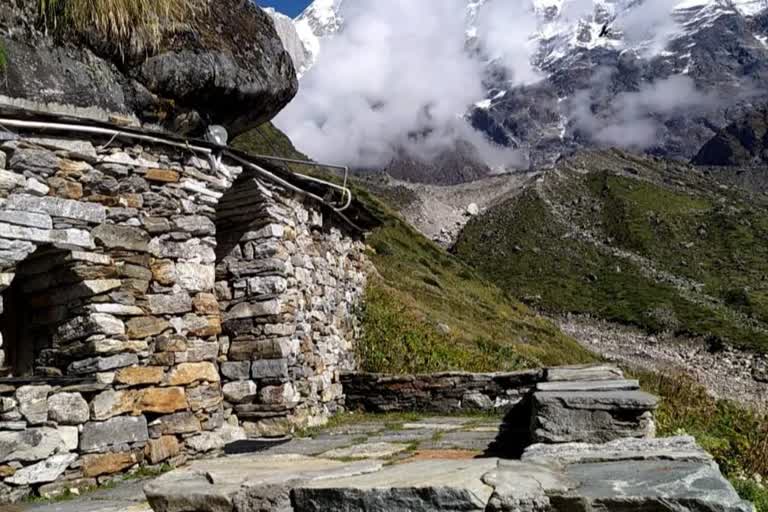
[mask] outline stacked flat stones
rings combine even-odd
[[[363,410],[377,413],[419,411],[426,411],[440,413],[479,412],[505,412],[520,404],[544,378],[544,369],[510,372],[484,373],[450,372],[431,374],[407,375],[390,375],[356,372],[342,374],[341,379],[346,395],[347,407],[352,410]]]
[[[323,216],[294,198],[268,189],[258,180],[247,178],[238,182],[220,203],[217,221],[220,258],[216,268],[217,280],[216,287],[223,314],[224,341],[229,346],[222,366],[224,396],[250,436],[267,437],[286,435],[296,425],[317,425],[344,406],[344,398],[340,377],[341,372],[354,370],[355,362],[352,342],[360,336],[360,326],[355,312],[362,298],[366,280],[366,267],[363,255],[364,244],[346,237],[337,229],[323,229]]]
[[[228,442],[245,437],[238,414],[243,414],[252,432],[264,434],[318,422],[338,407],[341,395],[338,372],[352,364],[349,348],[358,326],[349,317],[364,287],[362,245],[332,226],[314,205],[305,204],[290,192],[246,176],[238,166],[212,165],[188,152],[160,146],[142,147],[114,141],[42,136],[27,132],[22,138],[0,142],[0,293],[13,283],[25,297],[11,305],[27,313],[39,347],[29,365],[37,378],[57,379],[45,384],[0,384],[0,501],[14,501],[34,491],[49,495],[91,485],[141,464],[177,463],[190,456],[215,453]],[[217,238],[218,222],[243,239]],[[265,206],[260,215],[237,203],[244,199]],[[0,352],[0,367],[11,342],[9,338]],[[238,175],[245,188],[232,188]],[[240,208],[241,217],[232,216],[228,209]],[[75,376],[81,383],[64,381]]]
[[[638,381],[625,379],[621,371],[613,366],[591,366],[585,367],[550,368],[545,370],[544,381],[537,384],[533,396],[533,407],[531,431],[533,441],[540,443],[559,443],[578,442],[599,443],[624,438],[654,437],[655,431],[653,413],[658,403],[656,396],[640,391]]]
[[[418,411],[437,413],[458,413],[476,411],[503,413],[508,427],[513,428],[515,436],[526,435],[525,441],[536,443],[599,442],[630,437],[654,437],[653,413],[658,403],[657,398],[640,390],[638,381],[625,379],[620,369],[606,365],[592,365],[529,370],[501,373],[483,373],[477,374],[456,372],[432,374],[394,376],[368,373],[350,373],[341,375],[349,409],[380,413]]]

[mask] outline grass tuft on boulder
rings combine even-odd
[[[121,49],[126,48],[153,50],[159,46],[166,28],[175,24],[184,22],[205,7],[205,0],[39,0],[39,11],[48,26],[55,29],[71,30],[78,34],[89,34],[103,41],[108,41]]]

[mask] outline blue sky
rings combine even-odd
[[[281,12],[291,17],[294,17],[304,10],[311,2],[311,0],[257,0],[256,3],[261,6],[268,7],[272,7]]]

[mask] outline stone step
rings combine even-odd
[[[639,380],[616,379],[618,380],[582,381],[571,381],[543,382],[536,385],[536,391],[609,391],[626,390],[631,391],[640,389]]]
[[[653,437],[655,431],[652,412],[658,404],[658,399],[653,395],[640,391],[540,391],[533,394],[532,438],[534,442],[555,443],[582,442],[607,442],[622,438],[632,438]]]
[[[579,366],[569,366],[549,368],[545,369],[545,380],[550,382],[563,381],[587,381],[624,379],[623,372],[617,367],[610,365],[581,365]]]

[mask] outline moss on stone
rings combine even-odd
[[[0,73],[4,73],[8,66],[8,58],[7,51],[3,42],[0,39]]]

